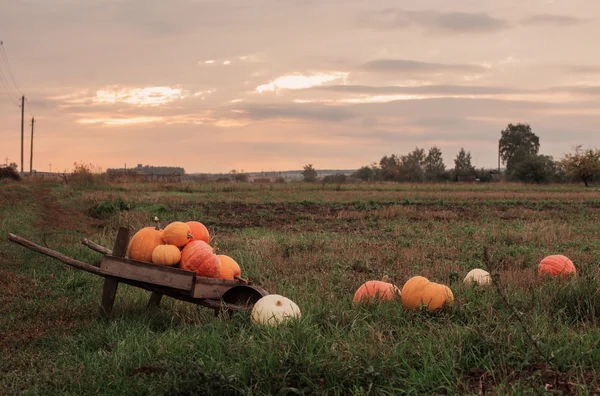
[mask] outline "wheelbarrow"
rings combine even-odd
[[[85,239],[81,243],[93,250],[103,254],[99,267],[79,261],[48,248],[43,247],[9,232],[8,239],[29,249],[54,258],[72,267],[104,277],[101,305],[101,314],[107,315],[112,312],[119,283],[126,284],[150,291],[148,306],[158,307],[163,296],[196,304],[215,310],[215,314],[223,313],[227,314],[237,310],[250,310],[257,301],[264,296],[269,294],[266,290],[242,279],[231,280],[203,277],[197,276],[195,272],[172,267],[158,265],[126,258],[127,247],[129,242],[129,229],[121,227],[118,232],[115,244],[112,251],[107,248]]]

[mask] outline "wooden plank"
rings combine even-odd
[[[107,275],[104,271],[97,267],[84,262],[79,261],[48,248],[43,247],[16,235],[9,233],[8,236],[8,240],[21,245],[29,249],[56,259],[72,267],[102,276]]]
[[[106,315],[111,314],[114,303],[118,287],[118,281],[115,277],[107,276],[104,281],[102,298],[101,307],[101,313]]]
[[[104,254],[112,254],[112,251],[109,249],[93,242],[87,239],[82,239],[82,244],[97,252]]]
[[[205,299],[192,297],[189,292],[174,289],[165,287],[127,279],[119,279],[119,282],[151,291],[171,297],[175,299],[207,307],[215,310],[223,308],[223,302],[218,299]],[[235,310],[246,310],[251,308],[235,304],[226,304],[227,308]]]
[[[129,229],[124,227],[120,227],[117,236],[114,248],[113,249],[112,255],[116,257],[120,257],[124,258],[126,255],[129,242]]]
[[[202,277],[197,277],[195,286],[192,295],[194,298],[198,298],[219,299],[226,291],[235,286],[242,285],[246,285],[246,283],[239,281],[235,281],[223,279]]]
[[[195,298],[219,299],[225,292],[231,288],[231,286],[222,285],[214,284],[196,284],[195,288],[194,288],[192,296]]]
[[[116,277],[135,280],[182,290],[191,291],[196,282],[196,276],[194,272],[163,266],[127,259],[111,256],[113,255],[105,255],[101,261],[100,268],[105,272]]]

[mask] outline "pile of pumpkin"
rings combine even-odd
[[[238,263],[230,256],[214,253],[213,247],[209,245],[210,241],[210,235],[208,230],[201,222],[195,221],[182,222],[176,221],[169,224],[162,230],[155,217],[156,227],[145,227],[136,232],[128,244],[127,257],[134,260],[152,263],[158,265],[175,267],[194,272],[197,276],[230,280],[240,280],[245,281],[241,276],[241,269]],[[253,307],[251,314],[251,319],[254,323],[272,325],[284,322],[293,317],[299,318],[301,314],[297,305],[291,300],[286,297],[276,294],[269,294],[257,301]]]
[[[361,303],[368,303],[376,301],[388,301],[400,298],[403,308],[410,309],[416,309],[424,307],[431,311],[435,311],[447,306],[453,306],[454,298],[451,289],[447,286],[433,282],[422,276],[414,276],[407,281],[401,289],[388,281],[387,277],[380,281],[373,280],[365,283],[358,288],[354,295],[353,301],[355,305]],[[541,260],[538,266],[538,274],[539,278],[552,277],[567,278],[576,275],[576,270],[572,261],[564,255],[550,255]],[[464,283],[468,285],[476,284],[482,286],[486,286],[492,284],[492,278],[488,272],[479,268],[475,268],[465,275]]]
[[[176,221],[169,224],[162,230],[158,224],[158,219],[154,218],[157,223],[156,227],[145,227],[136,232],[129,243],[127,255],[130,259],[147,262],[159,265],[175,267],[194,272],[199,276],[232,280],[241,279],[241,270],[237,262],[232,258],[226,255],[217,255],[209,244],[210,236],[208,229],[201,223],[197,221],[190,221],[186,222]]]

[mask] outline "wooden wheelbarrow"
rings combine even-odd
[[[76,260],[51,249],[45,248],[14,234],[9,234],[8,239],[29,249],[52,257],[70,266],[104,277],[104,281],[101,306],[101,314],[108,314],[112,311],[119,283],[123,283],[150,291],[151,293],[148,306],[158,306],[163,296],[167,296],[213,309],[216,314],[223,313],[227,314],[236,310],[249,310],[261,298],[269,293],[265,290],[246,281],[240,280],[230,280],[202,277],[197,276],[195,272],[138,261],[125,258],[129,239],[129,232],[127,228],[121,227],[118,232],[116,242],[112,251],[85,239],[81,242],[93,250],[104,254],[99,267]]]

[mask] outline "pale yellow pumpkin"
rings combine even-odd
[[[491,284],[492,280],[490,274],[486,271],[482,269],[476,268],[468,272],[464,279],[464,283],[468,285],[475,283],[481,286],[486,286]]]
[[[251,319],[253,323],[261,325],[273,326],[285,323],[292,319],[301,317],[301,313],[299,307],[290,299],[280,295],[274,294],[269,294],[258,300],[253,307],[251,313]]]
[[[173,266],[179,263],[181,259],[181,252],[178,247],[172,245],[168,245],[167,244],[158,246],[153,250],[152,257],[152,263],[160,265]]]

